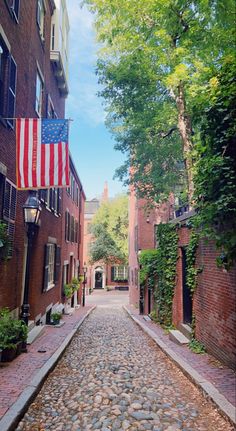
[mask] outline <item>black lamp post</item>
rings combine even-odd
[[[144,285],[139,283],[140,294],[139,301],[139,312],[141,315],[144,314]],[[137,254],[137,258],[139,266],[139,272],[142,268],[142,266],[140,262],[140,256],[142,251],[143,250],[139,249]]]
[[[83,293],[82,302],[82,306],[85,306],[85,294],[86,278],[87,268],[85,263],[84,262],[83,271],[83,278],[84,276],[83,283]]]
[[[28,243],[27,244],[27,251],[26,264],[25,275],[24,290],[23,303],[21,309],[21,318],[25,323],[28,327],[29,309],[30,305],[29,304],[29,285],[30,269],[32,252],[33,240],[36,231],[36,227],[39,225],[39,221],[41,210],[40,202],[37,196],[37,192],[33,191],[30,191],[29,195],[23,207],[23,211],[24,221],[26,226]],[[26,345],[24,347],[26,350]]]

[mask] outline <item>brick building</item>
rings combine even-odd
[[[92,265],[89,262],[89,246],[93,239],[92,235],[90,232],[90,226],[93,218],[99,208],[100,204],[109,200],[108,189],[107,183],[105,183],[104,189],[102,195],[100,199],[95,198],[89,201],[85,201],[84,222],[84,233],[83,256],[83,261],[87,266],[87,291],[94,289],[103,289],[107,286],[115,287],[116,286],[128,286],[128,270],[127,266],[123,265],[108,265],[103,262],[97,262]]]
[[[193,314],[195,318],[195,337],[204,344],[208,352],[212,354],[230,367],[235,368],[236,360],[236,340],[235,336],[236,324],[236,312],[235,308],[236,298],[236,266],[228,271],[217,267],[216,258],[219,253],[213,242],[200,241],[196,257],[196,267],[202,270],[198,275],[197,282],[197,287],[192,301],[189,290],[186,285],[186,248],[189,242],[191,230],[187,226],[187,222],[191,213],[186,213],[173,219],[173,202],[157,207],[150,212],[146,212],[144,208],[145,201],[136,199],[134,190],[131,190],[130,196],[129,231],[129,278],[130,302],[133,306],[138,307],[143,314],[149,314],[153,306],[152,292],[146,286],[140,288],[138,275],[139,269],[138,254],[139,250],[156,248],[155,235],[155,226],[161,222],[178,223],[178,233],[179,237],[178,248],[178,256],[176,270],[176,281],[173,300],[172,317],[172,322],[180,331],[184,330],[183,324],[191,326]]]
[[[146,288],[144,289],[140,288],[139,279],[139,266],[138,255],[139,251],[144,250],[152,249],[156,248],[156,237],[155,233],[156,227],[160,222],[167,223],[172,215],[173,201],[172,203],[173,198],[171,197],[169,202],[160,205],[156,205],[153,209],[147,209],[147,201],[144,199],[137,199],[134,188],[131,188],[129,196],[129,289],[130,303],[138,307],[145,314],[150,313],[153,301],[152,293]]]
[[[68,41],[69,23],[65,0],[24,0],[18,1],[7,0],[1,1],[0,12],[0,220],[7,224],[11,245],[7,261],[0,260],[0,307],[9,307],[15,315],[19,316],[24,290],[27,247],[27,239],[23,219],[22,207],[28,197],[28,191],[16,191],[16,134],[14,118],[64,118],[65,108],[65,99],[68,93]],[[48,320],[52,309],[62,300],[62,288],[64,273],[64,262],[69,260],[73,253],[73,268],[68,271],[72,276],[82,255],[81,245],[75,244],[75,239],[82,238],[82,229],[84,193],[71,158],[70,160],[71,175],[75,180],[69,190],[59,189],[40,190],[38,195],[40,199],[42,208],[39,227],[34,238],[30,275],[30,293],[29,298],[31,319],[37,324]],[[65,241],[65,216],[67,209],[74,221],[73,232]],[[78,192],[78,206],[72,187]]]
[[[82,254],[83,248],[83,232],[84,210],[85,197],[84,190],[75,167],[71,158],[70,159],[70,187],[66,189],[63,189],[62,198],[63,202],[62,203],[63,210],[62,219],[62,257],[61,255],[62,263],[62,295],[63,293],[63,285],[69,283],[73,277],[78,278],[81,273],[82,275],[83,258]],[[79,289],[79,291],[74,293],[73,297],[69,301],[72,307],[76,306],[81,300],[82,289]]]

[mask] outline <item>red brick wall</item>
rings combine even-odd
[[[204,267],[203,272],[198,275],[198,285],[194,299],[194,312],[196,316],[196,337],[205,344],[209,352],[213,354],[231,367],[236,367],[236,312],[235,308],[236,300],[236,266],[227,272],[222,269],[217,267],[216,262],[216,258],[219,254],[213,242],[207,244],[202,240],[199,246],[197,263],[198,267]]]
[[[4,1],[2,1],[1,8],[0,23],[11,46],[11,52],[17,64],[16,107],[15,117],[36,117],[35,107],[35,94],[37,61],[43,74],[45,82],[43,97],[43,112],[42,116],[46,116],[46,102],[47,94],[50,93],[57,114],[59,118],[64,116],[65,100],[60,95],[50,61],[50,41],[51,25],[50,2],[47,0],[47,12],[45,20],[45,41],[43,45],[40,37],[36,21],[36,11],[37,1],[21,0],[20,7],[19,24],[13,20]],[[44,259],[44,246],[47,242],[49,236],[57,238],[57,244],[61,245],[61,220],[44,208],[41,217],[41,224],[35,244],[35,249],[32,256],[32,266],[30,286],[31,319],[40,313],[44,313],[46,306],[59,300],[61,290],[59,281],[55,287],[46,293],[42,293],[42,283]],[[21,305],[23,266],[25,229],[22,216],[22,206],[26,199],[28,193],[20,191],[17,195],[17,200],[14,250],[13,257],[6,263],[0,263],[0,307],[6,306],[13,310]],[[7,177],[15,184],[16,179],[15,174],[16,169],[15,146],[15,131],[8,128],[0,120],[0,160],[7,168]]]
[[[235,336],[236,330],[236,314],[235,310],[236,296],[236,267],[226,272],[222,269],[217,267],[216,262],[216,258],[219,253],[216,249],[213,242],[206,242],[201,239],[197,253],[196,267],[203,268],[203,270],[198,276],[197,288],[194,295],[193,310],[196,320],[196,338],[204,344],[209,352],[231,367],[235,367],[236,351],[236,340]],[[179,248],[179,255],[177,266],[177,276],[173,306],[173,322],[177,327],[183,320],[182,287],[182,268],[181,249]],[[179,228],[179,247],[181,247],[187,245],[191,231],[185,227]]]
[[[146,209],[147,201],[144,199],[136,199],[135,192],[131,187],[129,199],[129,267],[130,279],[129,283],[130,291],[130,303],[137,306],[139,305],[139,287],[136,282],[137,280],[137,275],[135,278],[135,271],[138,271],[139,267],[137,256],[137,250],[135,250],[135,227],[137,227],[138,233],[138,238],[137,249],[140,250],[151,249],[155,248],[154,226],[162,222],[164,223],[168,221],[172,211],[173,197],[171,195],[169,201],[160,205],[156,204],[154,208],[150,209]],[[148,295],[147,288],[145,291],[144,312],[147,313]]]

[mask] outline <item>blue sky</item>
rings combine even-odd
[[[122,183],[112,180],[115,169],[121,165],[124,159],[122,154],[113,149],[114,143],[110,134],[104,125],[105,115],[101,100],[96,94],[99,89],[97,82],[97,78],[94,72],[96,64],[96,53],[98,49],[95,39],[95,34],[93,30],[93,17],[84,6],[82,10],[79,5],[80,0],[68,0],[67,5],[70,23],[69,89],[70,93],[66,101],[66,117],[74,119],[70,124],[70,150],[84,188],[87,198],[90,199],[101,194],[105,181],[108,181],[109,195],[112,196],[123,191]]]

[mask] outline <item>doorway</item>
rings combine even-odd
[[[183,302],[183,323],[190,324],[191,324],[192,320],[192,299],[190,290],[187,285],[187,268],[186,249],[182,248],[182,282]]]
[[[100,271],[96,271],[95,274],[95,289],[102,289],[103,285],[102,287],[103,281],[102,272]]]

